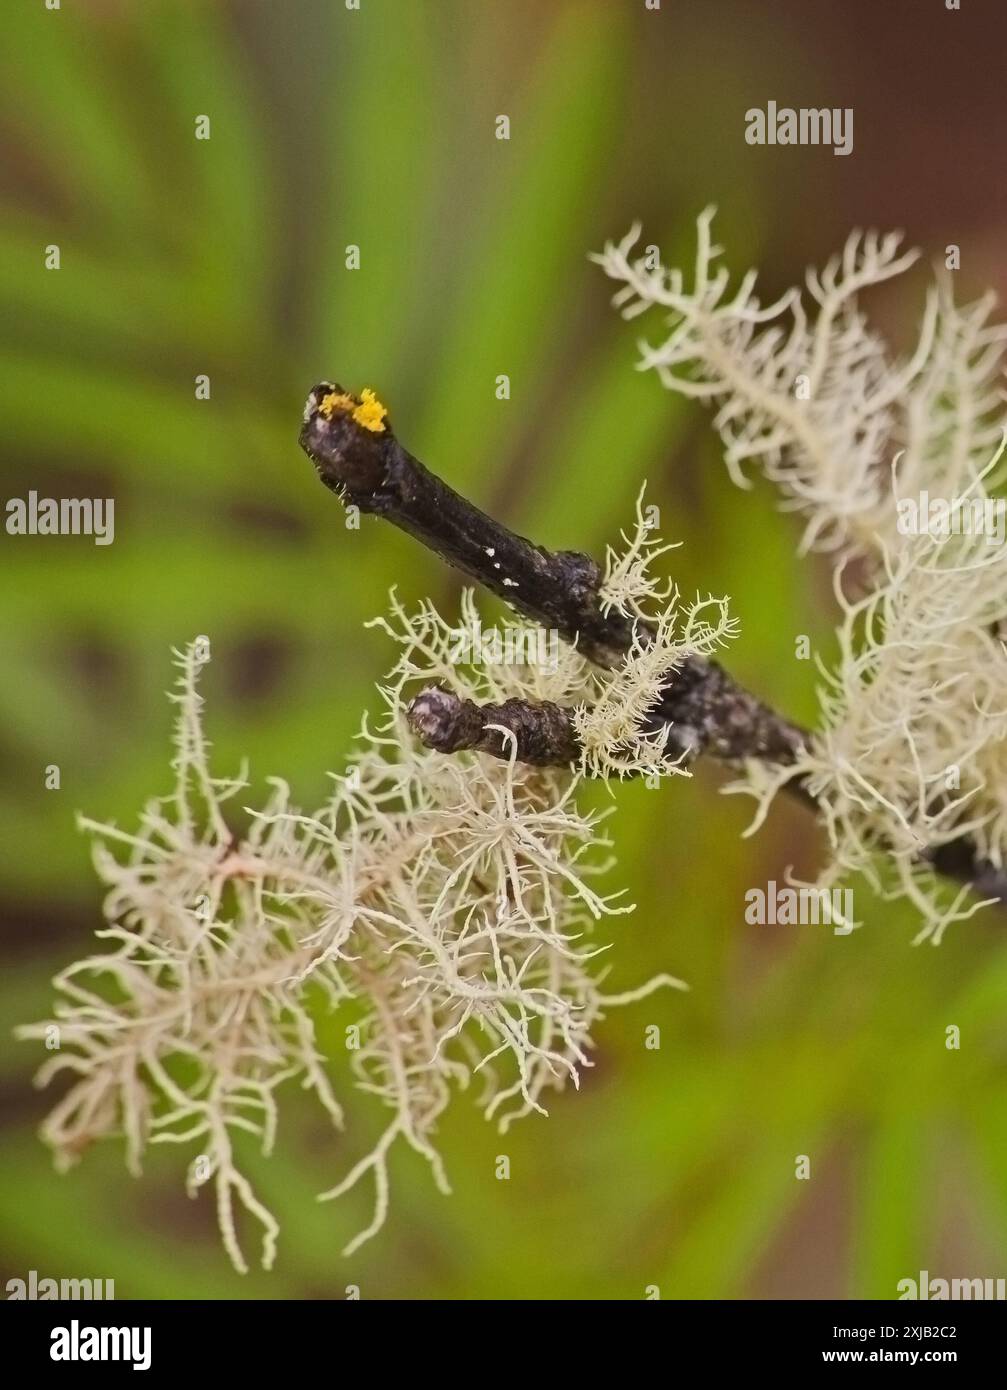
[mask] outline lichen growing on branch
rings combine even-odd
[[[816,547],[832,553],[839,614],[836,660],[822,662],[821,727],[785,767],[749,760],[745,779],[728,788],[756,793],[759,825],[777,789],[796,782],[819,803],[831,851],[819,881],[824,888],[854,872],[865,873],[879,892],[909,898],[924,919],[919,938],[938,942],[949,922],[971,915],[981,904],[934,873],[942,851],[968,844],[970,856],[998,872],[1007,864],[1007,572],[1002,482],[1007,425],[1002,384],[1007,325],[991,323],[992,294],[965,308],[956,305],[946,282],[928,293],[916,347],[898,360],[860,311],[861,293],[908,270],[918,253],[901,251],[898,234],[852,233],[841,254],[805,279],[811,305],[795,287],[764,308],[754,294],[754,271],[732,288],[711,236],[712,208],[698,218],[698,245],[691,285],[685,273],[631,257],[640,227],[595,258],[620,286],[613,300],[627,318],[658,310],[666,331],[640,346],[640,370],[654,371],[669,390],[710,403],[733,481],[750,487],[745,465],[760,467],[803,521],[802,549]]]
[[[602,814],[582,804],[579,767],[538,767],[474,752],[448,758],[419,747],[405,716],[410,694],[433,681],[470,699],[549,698],[582,710],[586,764],[603,764],[599,733],[586,711],[603,703],[609,683],[646,710],[651,692],[651,657],[635,654],[619,673],[605,672],[568,646],[554,665],[464,666],[454,661],[458,632],[428,602],[410,613],[395,599],[381,626],[399,648],[399,659],[382,691],[383,713],[322,808],[303,815],[280,780],[239,840],[227,813],[248,783],[212,775],[197,683],[205,649],[197,642],[178,654],[175,787],[171,796],[148,805],[135,832],[88,820],[98,873],[106,885],[104,951],[68,967],[55,981],[59,999],[53,1019],[20,1029],[20,1037],[59,1043],[37,1077],[41,1084],[68,1072],[73,1084],[45,1121],[44,1136],[65,1168],[99,1137],[123,1135],[129,1169],[137,1175],[148,1143],[184,1144],[189,1152],[188,1191],[213,1183],[223,1243],[237,1270],[247,1267],[238,1225],[241,1209],[262,1227],[262,1264],[273,1262],[279,1227],[241,1170],[238,1140],[249,1133],[268,1154],[276,1137],[281,1086],[294,1081],[311,1092],[337,1128],[344,1118],[316,1033],[317,1012],[352,1002],[365,1013],[348,1063],[356,1085],[384,1105],[389,1120],[375,1146],[323,1198],[337,1197],[370,1173],[375,1191],[373,1218],[345,1249],[349,1254],[381,1227],[389,1205],[389,1150],[400,1140],[426,1160],[441,1191],[450,1187],[435,1141],[437,1124],[454,1091],[477,1079],[479,1105],[502,1128],[532,1112],[546,1113],[547,1094],[577,1080],[590,1061],[593,1031],[609,1009],[682,982],[663,974],[628,992],[607,992],[592,928],[598,920],[632,911],[621,895],[597,886],[609,859]],[[649,562],[662,548],[638,531],[626,558],[610,556],[610,597],[635,614],[671,598],[650,579]],[[709,624],[703,607],[686,611],[679,637],[671,610],[661,609],[660,659],[666,669],[694,643],[706,649],[729,629],[723,604]],[[650,737],[620,728],[611,760],[618,769],[683,772],[655,755]],[[472,596],[465,594],[462,619],[479,623]]]

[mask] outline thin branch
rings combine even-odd
[[[301,446],[312,459],[322,481],[347,504],[382,517],[423,542],[430,550],[546,629],[555,630],[595,663],[610,669],[620,664],[631,647],[635,629],[629,619],[617,611],[604,611],[598,599],[603,574],[591,557],[571,551],[551,552],[508,530],[464,499],[405,450],[384,418],[380,430],[361,426],[346,409],[321,407],[326,400],[355,401],[337,385],[321,384],[310,395],[300,436]],[[670,751],[695,756],[707,752],[726,762],[752,757],[775,764],[790,764],[810,736],[768,708],[731,679],[716,663],[689,655],[675,673],[658,714],[669,725]],[[638,634],[646,638],[647,629],[637,625]]]
[[[380,516],[417,539],[448,563],[542,626],[554,630],[605,669],[619,665],[631,647],[635,630],[628,617],[600,605],[601,570],[592,558],[573,551],[551,552],[512,532],[463,498],[410,454],[397,440],[385,411],[368,392],[362,399],[329,382],[314,387],[306,404],[299,440],[323,483],[347,505]],[[777,766],[791,765],[812,740],[809,732],[781,716],[737,683],[719,664],[691,654],[669,676],[666,691],[652,719],[667,728],[667,751],[688,761],[704,753],[732,766],[751,759]],[[518,738],[518,757],[531,763],[570,763],[579,753],[567,711],[515,701],[481,707],[440,690],[428,690],[414,700],[409,718],[425,743],[448,753],[468,747],[506,757],[504,736],[486,727],[495,724],[509,729]],[[980,858],[964,837],[922,855],[943,875],[972,884],[979,895],[1007,902],[1007,873]],[[784,784],[787,791],[814,808],[816,803],[798,777]]]
[[[504,760],[514,756],[521,762],[539,766],[566,766],[578,761],[580,748],[569,710],[549,701],[534,703],[514,698],[499,704],[478,704],[439,687],[429,687],[414,698],[407,709],[407,721],[425,746],[444,753],[472,750],[488,753]]]

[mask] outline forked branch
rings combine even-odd
[[[620,664],[632,646],[635,628],[626,616],[600,604],[601,569],[589,556],[570,551],[551,552],[516,534],[474,506],[413,457],[397,440],[385,410],[368,391],[358,398],[332,383],[321,383],[309,394],[299,439],[324,484],[347,504],[382,517],[417,539],[448,563],[508,603],[513,609],[576,645],[585,656],[606,669]],[[665,730],[667,754],[690,762],[703,753],[733,767],[751,759],[775,767],[792,765],[811,740],[811,734],[757,699],[714,661],[691,654],[669,673],[664,695],[653,713],[653,727]],[[432,687],[415,698],[409,712],[411,725],[426,745],[447,753],[469,748],[507,757],[504,737],[491,726],[504,726],[515,735],[518,758],[538,765],[575,763],[580,749],[568,712],[557,706],[511,700],[502,705],[480,706]],[[923,854],[939,873],[973,886],[979,896],[1007,902],[1007,873],[979,858],[966,837]],[[796,775],[784,784],[787,791],[813,808],[816,802]],[[637,625],[636,634],[647,640],[647,629]]]

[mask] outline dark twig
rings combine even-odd
[[[595,663],[610,669],[622,662],[633,641],[633,626],[623,614],[603,610],[599,598],[602,573],[592,558],[572,551],[551,552],[512,532],[459,495],[402,448],[385,413],[329,382],[315,386],[307,401],[299,441],[324,483],[347,504],[382,517],[416,538],[447,562],[542,626],[556,631]],[[666,728],[668,754],[689,761],[704,753],[730,765],[753,759],[775,766],[790,766],[810,741],[810,734],[769,708],[739,684],[717,663],[692,654],[671,673],[651,726]],[[512,701],[483,707],[433,688],[422,693],[411,705],[410,721],[425,744],[445,752],[473,749],[509,757],[505,737],[486,726],[503,725],[517,737],[517,757],[532,764],[564,764],[576,760],[579,752],[567,710]],[[973,886],[978,895],[1007,901],[1007,873],[981,859],[965,837],[923,854],[938,872]],[[813,808],[816,804],[800,778],[791,778],[784,789]]]
[[[599,601],[601,570],[590,557],[571,551],[551,552],[511,532],[455,492],[402,448],[386,419],[380,432],[361,426],[346,409],[321,409],[326,399],[355,400],[336,385],[321,384],[310,395],[299,440],[326,486],[363,512],[376,513],[423,542],[441,558],[505,600],[512,608],[574,643],[587,658],[608,669],[621,663],[632,645],[633,625],[621,612],[603,610]],[[707,751],[724,761],[753,757],[775,763],[791,763],[809,736],[777,714],[738,685],[715,663],[690,655],[674,674],[658,714],[669,727],[670,752],[696,756]]]
[[[533,703],[513,698],[500,704],[477,704],[438,687],[429,687],[412,700],[407,711],[408,722],[425,746],[444,753],[472,750],[488,753],[500,758],[515,756],[521,762],[539,766],[565,766],[579,758],[579,744],[568,710],[549,701]]]

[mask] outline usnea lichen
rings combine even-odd
[[[641,492],[637,502],[636,523],[632,537],[623,533],[624,548],[608,547],[605,578],[599,595],[603,611],[622,613],[633,624],[634,640],[622,666],[603,675],[584,664],[585,688],[578,703],[574,722],[582,747],[582,768],[591,775],[622,778],[629,775],[657,777],[684,772],[681,761],[667,754],[667,730],[660,726],[648,731],[648,719],[660,701],[669,677],[687,653],[708,657],[737,636],[737,627],[725,598],[706,597],[685,603],[673,580],[656,575],[653,562],[674,547],[653,536]]]
[[[947,925],[982,906],[938,879],[924,854],[969,835],[980,857],[999,870],[1007,861],[1007,652],[1003,639],[1007,606],[1007,552],[1000,496],[1007,422],[1001,389],[1007,325],[990,323],[993,296],[959,308],[945,282],[929,291],[916,346],[905,360],[896,359],[859,309],[862,292],[907,270],[918,254],[901,252],[899,236],[855,233],[823,271],[806,275],[810,307],[796,288],[764,308],[754,294],[754,271],[732,288],[711,236],[712,208],[699,217],[697,255],[691,286],[683,272],[631,257],[640,227],[596,258],[620,287],[613,300],[627,318],[657,310],[666,327],[658,342],[641,342],[639,369],[656,372],[665,388],[712,404],[729,471],[736,484],[750,486],[745,466],[759,467],[803,521],[802,548],[829,550],[835,560],[838,659],[822,666],[821,728],[790,768],[750,764],[745,780],[728,789],[754,792],[760,801],[757,825],[779,787],[797,777],[818,801],[828,833],[830,855],[819,882],[825,888],[853,873],[865,873],[879,892],[909,898],[924,920],[918,939],[939,941]]]
[[[376,1144],[323,1198],[337,1197],[370,1173],[375,1187],[373,1219],[345,1249],[349,1254],[381,1227],[389,1205],[388,1152],[399,1140],[425,1159],[440,1190],[450,1191],[434,1135],[453,1091],[479,1080],[479,1105],[502,1128],[534,1111],[544,1114],[547,1092],[574,1083],[590,1061],[593,1031],[609,1009],[682,982],[663,974],[628,992],[607,993],[590,929],[599,919],[632,911],[622,898],[596,886],[608,859],[601,814],[580,804],[583,770],[533,767],[475,752],[448,758],[418,747],[404,716],[410,693],[433,681],[474,700],[551,699],[579,707],[587,770],[669,772],[652,740],[615,719],[605,691],[641,714],[652,698],[655,667],[730,635],[724,604],[698,605],[677,618],[671,592],[655,585],[649,566],[661,549],[641,520],[625,556],[609,555],[607,601],[658,621],[657,657],[641,647],[618,674],[599,671],[569,646],[548,666],[463,666],[455,660],[458,632],[427,602],[411,613],[395,600],[381,624],[400,656],[382,693],[385,714],[375,730],[364,724],[362,747],[322,808],[304,815],[279,780],[240,840],[227,813],[247,782],[212,775],[197,683],[206,648],[200,641],[180,652],[174,792],[146,807],[135,832],[84,820],[104,883],[107,950],[68,967],[55,981],[59,1000],[52,1020],[20,1029],[20,1036],[57,1044],[37,1080],[70,1074],[73,1084],[48,1117],[43,1133],[63,1168],[102,1136],[123,1135],[129,1169],[137,1174],[148,1143],[183,1144],[189,1149],[188,1191],[213,1183],[222,1241],[237,1270],[247,1268],[238,1227],[241,1208],[262,1227],[262,1264],[274,1260],[279,1227],[241,1170],[236,1138],[249,1133],[268,1154],[276,1137],[280,1086],[290,1080],[310,1091],[337,1128],[344,1117],[315,1030],[319,1010],[354,1003],[350,1066],[355,1084],[387,1109],[388,1123]],[[478,623],[473,597],[464,595],[462,620]]]

